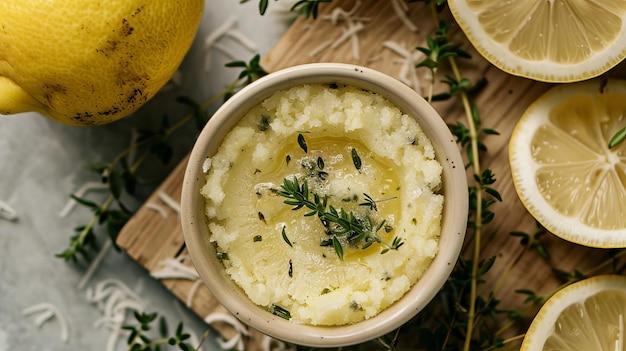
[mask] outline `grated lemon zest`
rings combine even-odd
[[[204,318],[205,322],[210,325],[214,323],[220,322],[225,323],[231,326],[235,330],[236,334],[231,339],[226,339],[222,336],[216,340],[222,349],[232,349],[234,348],[240,351],[243,351],[245,348],[243,340],[245,336],[249,336],[249,333],[246,327],[238,320],[233,316],[229,314],[219,312],[215,312]]]
[[[168,218],[168,214],[166,210],[161,206],[155,203],[147,203],[146,206],[146,208],[152,210],[156,212],[164,218]]]
[[[87,284],[99,266],[100,266],[103,259],[112,245],[110,240],[105,242],[105,243],[87,269],[85,273],[79,282],[78,289],[80,290],[84,289]]]
[[[122,327],[125,323],[128,313],[132,311],[136,311],[140,313],[144,311],[144,303],[138,295],[121,281],[117,279],[105,279],[86,289],[86,300],[91,303],[95,304],[98,309],[102,314],[101,318],[97,319],[94,323],[95,328],[105,327],[109,329],[110,333],[107,342],[106,351],[115,351],[123,333]]]
[[[156,271],[150,273],[150,275],[156,279],[179,279],[190,280],[194,281],[199,279],[199,276],[196,270],[192,267],[188,266],[183,263],[184,259],[184,255],[176,258],[170,258],[159,261],[159,266],[163,268]]]
[[[36,315],[35,322],[37,327],[41,327],[42,325],[53,317],[56,317],[60,324],[61,328],[61,333],[60,338],[63,342],[67,343],[69,340],[69,325],[67,319],[60,312],[58,308],[52,303],[44,302],[32,306],[22,310],[22,315],[27,316]]]
[[[408,8],[407,4],[402,0],[391,0],[391,4],[394,11],[403,24],[412,32],[417,32],[419,29],[417,25],[411,21],[407,14]]]
[[[162,201],[174,211],[180,215],[181,211],[180,204],[171,197],[166,193],[162,191],[161,190],[158,194],[159,199]]]
[[[333,26],[337,26],[341,22],[346,22],[346,27],[341,28],[342,33],[336,38],[328,42],[323,43],[309,52],[309,56],[315,56],[327,49],[335,49],[337,48],[350,39],[353,58],[358,59],[360,58],[360,43],[358,34],[365,29],[363,22],[370,21],[372,18],[364,17],[360,17],[355,15],[362,2],[357,1],[350,11],[347,11],[340,7],[334,8],[331,14],[322,16],[321,19],[326,21],[330,21]]]
[[[17,219],[17,212],[10,206],[6,203],[0,200],[0,218],[5,219],[11,221],[13,221]]]
[[[395,63],[400,63],[401,67],[397,78],[407,85],[411,87],[421,95],[422,95],[421,83],[415,67],[425,56],[421,51],[415,50],[411,52],[402,45],[393,41],[385,41],[382,45],[400,57],[401,58],[393,61]]]

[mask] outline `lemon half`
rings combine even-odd
[[[588,246],[609,248],[614,247],[626,247],[626,142],[612,149],[608,149],[608,142],[615,133],[626,125],[626,80],[603,81],[596,79],[585,82],[558,85],[536,100],[525,112],[514,129],[509,144],[509,162],[516,191],[527,210],[543,225],[554,234],[569,241]]]
[[[516,75],[547,82],[571,82],[585,80],[605,72],[624,59],[626,52],[626,1],[621,0],[448,0],[449,7],[459,25],[478,52],[494,65],[506,72]]]
[[[618,275],[605,275],[589,278],[572,284],[560,290],[547,301],[533,320],[526,334],[521,347],[521,351],[554,350],[587,351],[596,350],[624,350],[626,346],[626,277]]]

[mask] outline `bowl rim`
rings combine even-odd
[[[235,94],[218,109],[200,133],[191,152],[184,175],[181,199],[181,221],[185,243],[193,264],[202,280],[221,305],[245,324],[263,333],[284,341],[300,345],[316,347],[337,347],[353,345],[377,338],[395,329],[410,320],[429,303],[444,285],[457,261],[463,244],[467,224],[468,204],[467,180],[464,166],[458,146],[447,125],[430,104],[414,90],[398,80],[379,71],[358,65],[338,63],[309,63],[278,70],[251,83]],[[225,273],[216,257],[211,257],[213,244],[209,240],[203,199],[198,188],[204,184],[205,176],[202,168],[205,159],[213,155],[225,136],[246,112],[275,92],[289,87],[308,83],[335,83],[352,85],[382,95],[406,113],[416,119],[434,146],[437,158],[443,166],[443,192],[455,194],[453,202],[444,194],[444,214],[442,218],[442,230],[438,245],[439,251],[422,277],[405,295],[374,317],[352,324],[337,326],[315,326],[295,323],[279,317],[252,303],[241,289]]]

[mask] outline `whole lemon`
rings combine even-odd
[[[31,111],[38,112],[56,121],[71,125],[96,125],[108,123],[131,114],[156,94],[175,72],[192,44],[202,16],[204,0],[20,0],[1,0],[0,5],[0,114],[12,114]]]

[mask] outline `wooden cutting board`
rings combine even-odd
[[[401,21],[390,1],[362,0],[334,0],[331,4],[321,4],[318,20],[298,19],[277,44],[262,60],[262,66],[269,72],[299,64],[317,62],[339,62],[363,65],[386,73],[410,84],[414,81],[410,74],[406,74],[406,61],[394,47],[400,46],[411,55],[417,55],[416,46],[425,46],[425,38],[432,35],[435,29],[430,9],[420,2],[408,4],[406,15],[419,28],[414,32]],[[518,240],[508,234],[513,231],[535,232],[535,222],[520,203],[514,189],[508,165],[507,146],[513,127],[528,105],[548,89],[551,85],[509,75],[491,65],[475,52],[463,34],[457,28],[452,38],[473,56],[471,60],[458,60],[461,72],[473,82],[482,77],[486,78],[487,86],[471,99],[479,108],[483,126],[500,131],[500,136],[489,136],[484,141],[489,151],[481,155],[481,166],[492,170],[498,179],[494,186],[501,194],[504,200],[491,208],[496,214],[495,219],[485,227],[482,240],[484,257],[497,256],[496,264],[487,278],[487,282],[496,282],[523,249]],[[127,224],[118,237],[118,245],[151,273],[157,271],[164,260],[180,257],[186,253],[179,217],[175,214],[165,217],[149,208],[149,204],[162,203],[159,194],[165,194],[178,201],[187,159],[184,159]],[[535,253],[525,254],[500,290],[501,307],[521,306],[523,297],[513,292],[520,288],[532,289],[539,294],[548,293],[559,284],[548,264]],[[585,248],[565,242],[549,234],[543,240],[558,267],[566,271],[576,268],[590,267],[607,255],[605,251]],[[203,285],[192,297],[191,309],[203,318],[214,312],[226,312]],[[464,122],[465,118],[460,102],[453,100],[446,102],[437,102],[432,105],[448,123]],[[184,302],[188,300],[194,282],[177,279],[165,279],[161,282]],[[251,330],[251,336],[247,341],[247,350],[259,349],[260,333]],[[359,18],[351,23],[341,21],[340,11],[353,11]],[[427,70],[422,69],[418,77],[421,86],[416,89],[426,89],[429,77]],[[355,39],[350,37],[342,41],[342,35],[355,26],[362,26]],[[216,329],[228,337],[234,334],[231,327],[216,325]],[[435,92],[446,91],[445,87],[437,82]],[[493,289],[493,283],[488,283],[482,288]],[[443,13],[449,22],[453,20],[449,13]],[[471,244],[466,244],[466,251],[472,250]],[[468,241],[473,237],[473,233],[468,233]]]

